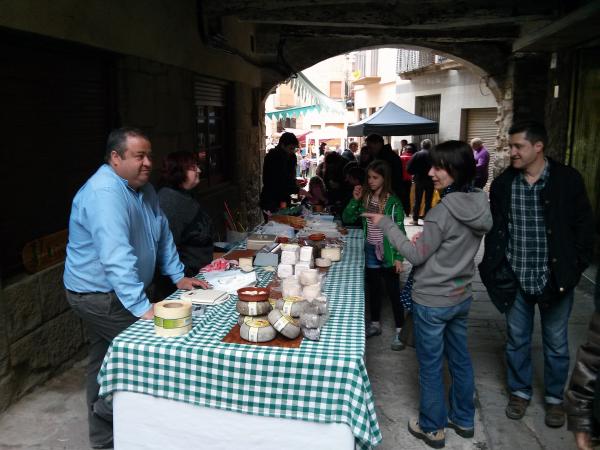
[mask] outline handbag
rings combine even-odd
[[[408,312],[405,317],[405,322],[401,330],[400,335],[400,340],[407,346],[415,348],[414,324],[413,316],[412,312]]]
[[[406,312],[405,321],[400,334],[400,340],[406,345],[415,348],[414,327],[414,322],[412,312],[413,301],[412,298],[412,290],[414,279],[414,274],[415,268],[413,267],[410,272],[404,285],[400,293],[400,301]]]

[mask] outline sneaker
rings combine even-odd
[[[469,439],[474,437],[474,428],[465,428],[458,425],[454,423],[450,420],[448,419],[447,427],[453,429],[456,433],[458,435],[461,437]]]
[[[549,427],[555,428],[559,428],[563,426],[565,422],[565,412],[562,403],[558,404],[550,404],[546,403],[545,424]]]
[[[393,340],[391,344],[391,350],[396,351],[401,351],[405,349],[406,347],[404,343],[402,342],[399,334],[395,334]]]
[[[426,432],[421,429],[418,420],[413,418],[414,419],[409,420],[408,426],[408,430],[412,435],[418,439],[422,440],[428,445],[433,448],[439,449],[444,448],[445,444],[445,433],[443,429],[432,432]]]
[[[512,394],[511,393],[508,404],[505,411],[507,417],[514,420],[520,420],[525,414],[527,408],[529,404],[529,400],[523,398]]]
[[[381,326],[376,325],[371,322],[369,323],[368,323],[366,327],[365,334],[367,338],[380,335],[382,334]]]

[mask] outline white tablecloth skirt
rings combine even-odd
[[[349,425],[334,423],[321,423],[287,419],[257,416],[198,406],[142,394],[121,391],[114,393],[114,438],[115,450],[191,450],[195,449],[212,450],[344,450],[352,450],[355,446],[354,437]]]

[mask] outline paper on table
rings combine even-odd
[[[185,292],[180,295],[180,299],[185,300],[190,300],[193,304],[216,305],[225,302],[229,298],[229,294],[225,291],[212,289],[196,289],[194,290]]]
[[[214,272],[209,272],[204,274],[204,279],[216,290],[224,291],[230,294],[236,294],[238,289],[255,284],[256,282],[256,273],[254,272],[245,273],[240,270],[228,270],[230,271]]]

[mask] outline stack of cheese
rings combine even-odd
[[[300,317],[301,330],[305,338],[312,340],[320,340],[321,330],[325,324],[329,316],[329,311],[327,298],[324,294],[320,293],[317,297],[307,302]]]
[[[269,290],[265,288],[260,288],[248,287],[237,290],[238,296],[238,300],[236,304],[236,308],[240,315],[238,322],[240,326],[240,337],[245,340],[252,342],[266,342],[274,339],[277,333],[268,321],[266,316],[272,309],[268,299],[269,297]]]
[[[297,244],[282,244],[280,264],[278,266],[277,274],[280,279],[294,277],[298,278],[303,271],[314,267],[313,252],[313,246],[300,246]]]

